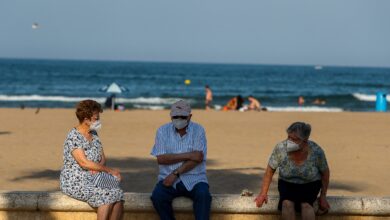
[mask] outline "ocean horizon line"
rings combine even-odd
[[[245,66],[268,66],[291,67],[309,67],[316,68],[314,67],[329,68],[363,68],[372,69],[376,68],[381,69],[390,69],[390,66],[365,66],[345,65],[323,64],[319,63],[315,64],[294,64],[272,63],[255,63],[247,62],[249,63],[241,62],[219,62],[197,61],[179,61],[157,60],[128,60],[122,59],[124,60],[118,59],[90,59],[78,58],[74,59],[68,58],[40,58],[18,57],[0,57],[0,60],[5,60],[10,61],[8,60],[33,61],[49,61],[54,62],[52,61],[69,62],[92,62],[103,63],[107,62],[120,63],[133,63],[148,64],[146,63],[153,64],[172,64],[195,65],[208,65]]]

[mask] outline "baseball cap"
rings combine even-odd
[[[185,101],[184,100],[180,100],[172,105],[171,108],[170,116],[189,116],[191,113],[191,108],[189,104]]]

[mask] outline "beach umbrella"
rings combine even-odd
[[[101,88],[100,91],[108,93],[111,93],[111,96],[108,98],[111,99],[111,109],[114,109],[115,107],[115,94],[118,94],[129,91],[126,87],[119,85],[116,83],[114,82]]]
[[[114,82],[101,88],[100,91],[106,92],[109,93],[115,93],[119,94],[123,92],[127,92],[128,90],[127,88],[117,84],[117,83]]]

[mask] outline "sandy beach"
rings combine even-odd
[[[285,128],[294,121],[304,121],[310,123],[313,129],[311,139],[318,143],[325,151],[331,171],[331,183],[328,195],[390,196],[390,176],[387,170],[390,165],[388,157],[390,153],[390,118],[388,113],[354,113],[350,112],[334,113],[229,112],[194,110],[192,120],[205,126],[208,142],[208,176],[212,193],[239,193],[246,188],[258,194],[262,176],[270,154],[275,144],[286,138]],[[59,190],[58,176],[62,163],[63,142],[70,129],[77,124],[73,109],[41,109],[39,114],[35,114],[35,109],[0,109],[0,174],[0,190],[36,190],[55,191]],[[134,110],[122,112],[105,111],[101,116],[103,126],[100,135],[109,166],[120,168],[124,178],[123,185],[124,191],[143,192],[151,192],[156,181],[157,171],[156,161],[150,154],[156,130],[159,126],[169,121],[169,111]],[[276,185],[277,175],[275,175],[270,194],[277,194]]]

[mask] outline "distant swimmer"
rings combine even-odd
[[[213,99],[213,94],[211,89],[208,84],[207,86],[206,84],[205,89],[205,94],[206,92],[205,99],[205,109],[208,110],[212,107],[211,106]]]
[[[312,102],[312,104],[319,105],[325,105],[326,103],[327,102],[323,99],[317,98]]]
[[[305,102],[305,100],[303,96],[299,96],[298,100],[298,104],[301,105],[303,105]]]

